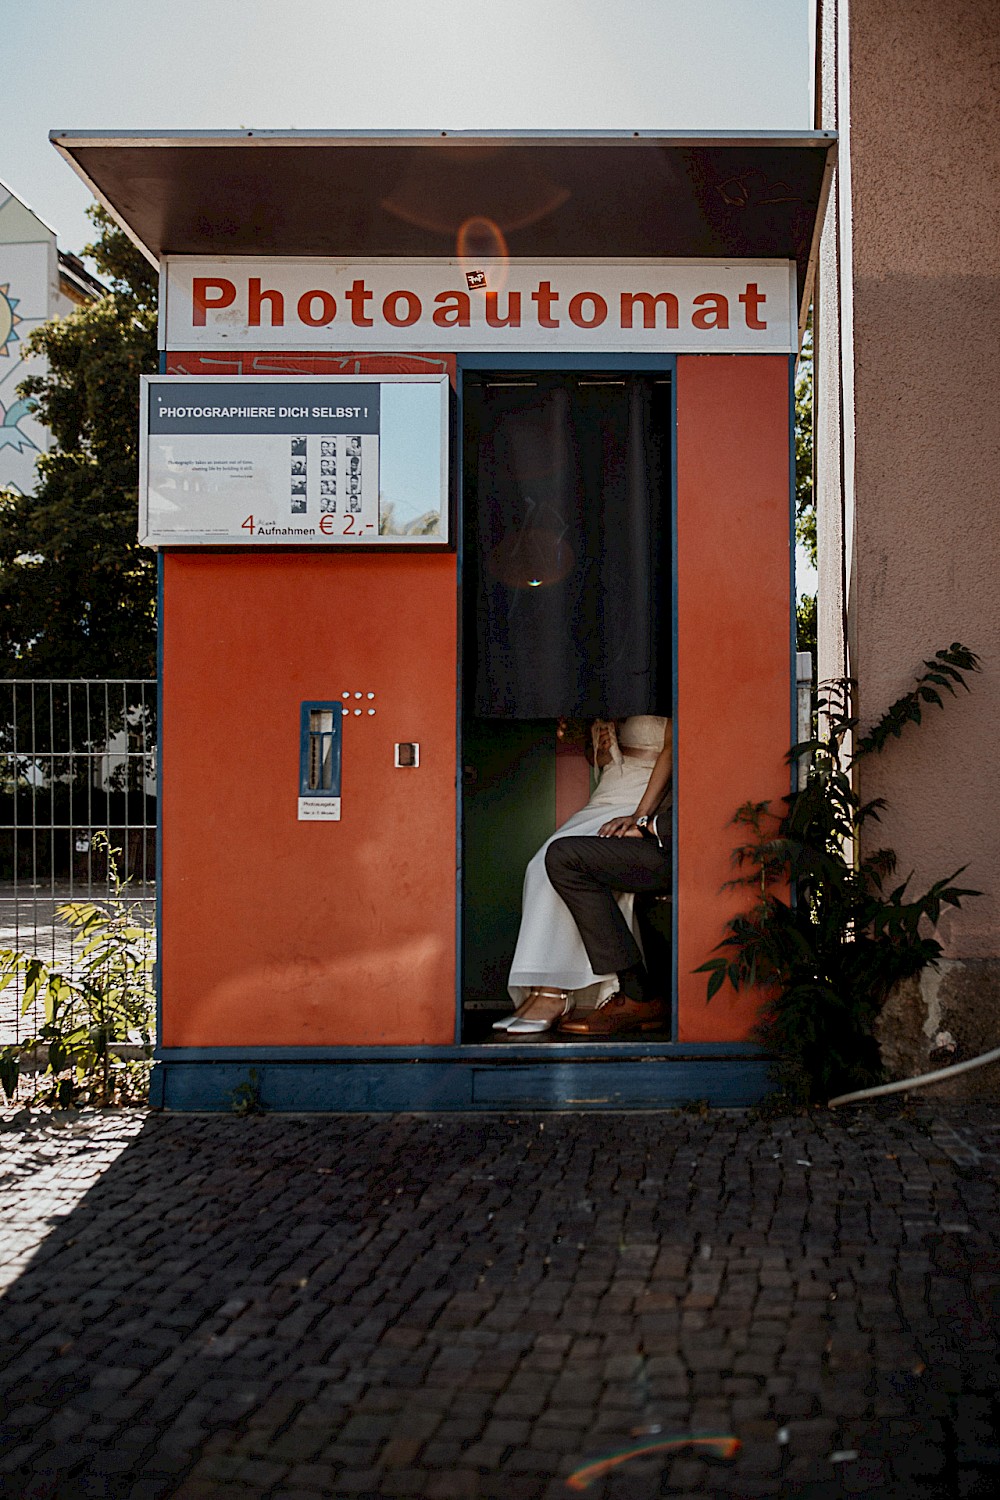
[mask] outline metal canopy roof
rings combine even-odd
[[[114,133],[53,131],[52,142],[152,261],[169,254],[317,256],[338,259],[454,255],[463,224],[481,252],[527,258],[640,257],[782,258],[797,261],[800,298],[805,297],[832,164],[835,137],[832,133],[708,135],[644,132],[529,133],[461,132],[352,133],[235,131],[229,132]]]

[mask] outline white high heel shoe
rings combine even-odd
[[[512,1024],[517,1018],[518,1012],[515,1010],[492,1024],[492,1031],[502,1032],[508,1030]]]
[[[535,1035],[551,1031],[558,1022],[568,1014],[572,1008],[571,992],[565,991],[542,991],[536,992],[548,998],[562,1000],[562,1009],[560,1013],[549,1017],[533,1018],[516,1011],[512,1017],[507,1018],[507,1024],[503,1029],[510,1035]],[[525,1009],[532,1004],[530,1000]]]
[[[570,990],[554,990],[538,989],[533,991],[517,1010],[493,1023],[493,1031],[513,1032],[514,1037],[531,1037],[539,1032],[552,1031],[553,1026],[573,1009],[570,999]],[[525,1012],[541,994],[552,1001],[562,1001],[562,1012],[559,1016],[537,1017],[525,1016]]]

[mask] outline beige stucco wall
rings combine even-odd
[[[845,592],[849,594],[850,554],[844,552],[846,509],[850,507],[853,467],[846,476],[841,391],[840,281],[838,273],[841,233],[841,202],[845,187],[839,164],[834,173],[821,233],[816,284],[814,290],[814,453],[818,567],[821,581],[817,601],[818,650],[817,675],[820,682],[848,674],[848,663],[845,657]],[[818,12],[818,51],[817,129],[839,130],[837,81],[837,5],[821,1]]]
[[[862,723],[875,717],[908,687],[922,658],[958,639],[985,657],[972,690],[859,766],[862,796],[887,796],[890,805],[872,838],[897,849],[901,872],[921,887],[967,863],[961,882],[986,892],[939,922],[947,963],[895,996],[882,1021],[883,1057],[890,1072],[900,1077],[949,1060],[936,1045],[943,1037],[959,1059],[1000,1044],[1000,360],[1000,7],[995,0],[820,0],[818,123],[841,131],[841,165],[822,244],[817,291],[817,485],[820,562],[820,676],[839,672],[846,639],[850,670],[858,681]],[[1000,1089],[1000,1075],[995,1068],[963,1079],[961,1093]]]
[[[929,879],[969,860],[968,879],[988,892],[947,928],[951,955],[1000,957],[1000,366],[996,360],[1000,322],[1000,13],[995,0],[851,0],[851,148],[854,258],[856,671],[862,716],[871,717],[903,690],[918,659],[952,640],[961,640],[984,655],[984,671],[973,692],[865,769],[865,790],[892,798],[884,833],[921,879]]]
[[[849,0],[851,221],[853,265],[854,512],[848,571],[851,659],[862,720],[870,720],[907,688],[922,657],[957,639],[982,654],[985,668],[971,691],[862,766],[861,792],[890,799],[878,838],[898,850],[901,872],[923,885],[967,862],[963,882],[986,892],[959,913],[944,916],[939,931],[950,959],[969,962],[969,984],[948,981],[969,1015],[946,1018],[979,1045],[1000,1045],[1000,1001],[994,965],[1000,963],[1000,363],[997,359],[1000,302],[1000,11],[995,0]],[[821,458],[821,591],[826,590],[824,663],[835,660],[839,573],[836,476],[829,453]],[[830,312],[839,251],[842,275],[849,274],[843,238],[829,246],[820,271],[819,427],[835,425],[831,369],[842,320],[829,316],[824,344],[823,310]],[[833,81],[829,57],[836,18],[831,0],[821,21],[826,106],[832,109]]]

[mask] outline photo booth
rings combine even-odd
[[[787,749],[795,737],[793,377],[835,143],[828,133],[756,136],[238,133],[54,135],[54,142],[161,273],[161,374],[143,379],[140,540],[158,549],[160,576],[158,1041],[153,1100],[170,1109],[225,1109],[244,1083],[271,1109],[646,1108],[694,1099],[745,1105],[765,1092],[767,1063],[752,1039],[762,995],[725,989],[708,1004],[703,964],[748,896],[732,886],[735,809],[788,792]],[[526,858],[589,793],[581,725],[634,713],[669,715],[674,736],[673,891],[646,916],[669,1016],[661,1036],[598,1042],[493,1039],[488,1024],[502,1006]]]

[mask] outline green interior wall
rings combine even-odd
[[[533,853],[555,830],[556,741],[554,721],[473,720],[466,723],[464,742],[464,838],[463,979],[465,1000],[503,1000],[506,996],[506,981],[518,931],[525,868]]]

